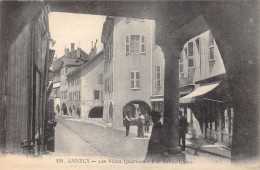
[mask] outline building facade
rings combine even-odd
[[[151,81],[151,75],[152,47],[154,40],[154,21],[149,20],[115,17],[107,17],[103,27],[102,37],[101,40],[104,45],[104,53],[105,57],[104,68],[104,108],[103,119],[107,122],[112,123],[112,126],[123,126],[123,116],[124,108],[131,107],[131,116],[133,119],[137,118],[138,112],[143,113],[147,110],[150,111]]]
[[[103,97],[104,91],[104,82],[103,78],[104,70],[104,51],[100,51],[97,55],[91,57],[88,63],[84,64],[81,68],[81,92],[82,90],[81,97],[81,101],[82,117],[83,119],[94,118],[102,118],[103,116],[103,107],[104,101]]]
[[[3,105],[3,109],[1,113],[1,120],[0,137],[0,149],[2,153],[17,154],[25,153],[32,154],[29,150],[29,146],[35,146],[35,153],[39,154],[41,150],[45,150],[45,137],[44,139],[46,124],[48,120],[48,115],[46,115],[46,104],[48,96],[47,91],[52,90],[48,88],[48,75],[53,56],[49,49],[50,37],[48,19],[49,7],[44,5],[41,11],[31,20],[23,26],[10,46],[7,50],[6,56],[3,67],[4,67],[4,85],[2,91],[4,95]]]
[[[189,40],[184,46],[179,62],[181,88],[180,97],[180,106],[190,122],[190,132],[195,137],[201,136],[212,141],[220,143],[230,147],[232,136],[232,125],[233,113],[232,104],[230,98],[229,89],[227,85],[225,73],[226,73],[224,65],[217,45],[212,35],[211,31],[207,31]]]
[[[77,116],[77,109],[75,105],[77,103],[77,106],[80,106],[79,102],[77,102],[76,101],[79,101],[80,92],[80,77],[75,77],[73,76],[68,79],[67,74],[86,62],[88,62],[89,58],[88,54],[84,52],[81,48],[74,49],[74,43],[71,43],[71,50],[70,52],[68,48],[65,48],[65,52],[64,56],[62,56],[61,68],[60,75],[60,80],[61,84],[60,89],[60,97],[61,113],[65,115]]]
[[[52,94],[54,101],[54,110],[55,114],[59,114],[61,113],[60,94],[60,85],[61,87],[60,79],[62,58],[54,58],[52,65],[53,83],[53,87]]]
[[[179,73],[180,101],[180,108],[184,113],[190,125],[189,128],[189,133],[196,138],[201,137],[226,145],[230,148],[232,136],[232,126],[233,112],[232,105],[229,98],[229,92],[225,78],[225,68],[220,53],[210,30],[203,33],[191,39],[184,44],[179,61]],[[151,101],[152,109],[163,113],[164,102],[163,104],[164,92],[163,86],[164,81],[164,66],[165,64],[163,54],[159,47],[155,46],[153,54],[152,67],[152,90]],[[203,95],[198,92],[203,91]]]

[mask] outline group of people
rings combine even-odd
[[[142,137],[143,139],[144,135],[144,132],[148,132],[147,133],[149,132],[150,121],[150,117],[147,111],[146,110],[145,115],[143,115],[140,113],[139,112],[137,127],[138,125],[137,133],[138,137]]]
[[[162,116],[160,112],[155,111],[151,111],[151,115],[153,124],[152,131],[148,146],[148,151],[145,160],[161,160],[168,155],[170,151],[168,149],[165,144],[165,139],[167,139],[167,134],[164,133],[163,126],[161,122],[160,123],[161,116]],[[179,145],[182,149],[183,152],[185,150],[185,146],[186,134],[188,131],[188,125],[187,120],[182,112],[183,111],[179,111],[179,116],[180,114],[179,121]],[[181,143],[182,141],[182,145]]]
[[[138,127],[137,132],[138,137],[142,137],[143,139],[144,135],[144,132],[148,133],[149,131],[150,121],[150,117],[147,110],[146,112],[145,110],[145,114],[144,115],[140,113],[139,112],[137,126]],[[130,126],[131,119],[129,113],[130,112],[126,112],[124,118],[124,124],[126,128],[126,138],[129,134]]]
[[[160,121],[161,117],[161,113],[153,110],[150,114],[153,124],[152,131],[148,146],[147,159],[151,157],[157,159],[158,159],[167,152],[167,148],[166,148],[164,143],[168,136],[164,134],[163,127],[162,123]],[[179,111],[179,116],[180,114],[179,121],[179,145],[182,149],[183,152],[185,150],[185,146],[186,134],[188,131],[188,125],[187,120],[184,115],[182,111]],[[144,136],[144,130],[146,131],[145,132],[149,132],[150,121],[150,117],[147,111],[145,115],[139,114],[138,121],[138,137],[142,137]],[[129,114],[126,114],[124,120],[126,121],[124,121],[126,128],[126,136],[130,135],[129,134],[130,120],[131,122]],[[145,127],[145,129],[142,128]]]

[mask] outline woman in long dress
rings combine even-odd
[[[144,127],[143,129],[144,121],[143,123],[144,119],[144,117],[140,112],[138,119],[138,127],[137,131],[138,137],[142,137],[143,139],[144,135]]]

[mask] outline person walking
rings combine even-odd
[[[144,127],[143,129],[144,121],[144,116],[140,113],[139,112],[138,123],[138,127],[137,131],[138,137],[142,137],[143,139],[144,135]]]
[[[187,120],[184,116],[182,111],[179,111],[180,116],[179,125],[179,145],[182,149],[182,151],[185,151],[185,144],[186,138],[186,134],[188,131],[188,125]],[[181,144],[182,141],[182,146]]]
[[[144,124],[145,128],[145,132],[149,133],[150,119],[150,117],[147,110],[145,113],[144,119],[145,117],[145,123]]]
[[[126,128],[126,138],[129,134],[130,126],[130,120],[131,122],[130,116],[130,112],[129,111],[125,111],[124,118],[124,124]]]

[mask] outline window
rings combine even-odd
[[[134,89],[139,89],[140,87],[140,73],[136,71],[132,71],[131,74],[131,88]]]
[[[110,79],[110,90],[108,91],[113,91],[113,76],[111,74]]]
[[[188,45],[188,67],[190,68],[194,67],[194,63],[193,48],[193,42],[189,42]]]
[[[156,73],[155,72],[156,75],[156,87],[161,87],[161,67],[160,66],[156,66],[156,71],[155,69]]]
[[[103,100],[103,91],[100,91],[100,99]]]
[[[110,56],[112,60],[113,57],[113,44],[111,42],[110,47]]]
[[[96,100],[100,99],[100,91],[96,90],[94,90],[94,100]]]
[[[183,65],[183,53],[181,53],[179,63],[179,72],[181,73],[185,72],[182,70],[184,70]]]
[[[139,48],[140,40],[140,35],[131,35],[130,38],[130,53],[139,53],[139,50],[140,46]]]
[[[193,55],[193,42],[189,42],[188,45],[188,57],[192,57]]]
[[[65,68],[65,75],[67,72],[67,68]]]
[[[212,32],[210,32],[209,35],[209,61],[211,61],[215,59],[214,50],[214,38],[212,34]]]
[[[72,101],[72,93],[70,91],[69,96],[69,101]]]
[[[125,48],[125,52],[128,53],[130,53],[130,43],[129,36],[126,36]]]
[[[143,35],[141,35],[141,53],[145,53],[145,36]]]
[[[79,90],[79,100],[81,100],[81,92]]]
[[[146,50],[145,45],[145,36],[143,35],[127,35],[126,37],[125,46],[125,50],[126,54],[133,53],[131,54],[145,53]]]
[[[212,48],[209,48],[209,52],[210,54],[209,53],[210,58],[209,59],[210,61],[214,60],[214,47],[210,47]]]
[[[195,41],[196,43],[196,45],[199,55],[201,55],[201,51],[200,53],[201,50],[200,49],[200,41],[198,37]]]
[[[111,91],[113,91],[113,73],[111,76],[111,83],[112,81],[111,86]]]
[[[110,46],[107,46],[106,50],[107,48],[107,57],[108,61],[106,62],[110,62]]]

